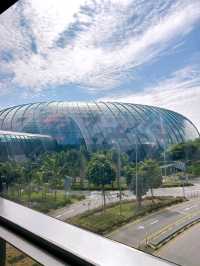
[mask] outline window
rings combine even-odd
[[[1,196],[53,217],[65,223],[69,223],[124,244],[184,266],[199,266],[200,206],[200,123],[199,114],[200,92],[200,52],[199,48],[200,4],[199,0],[170,0],[150,1],[134,0],[58,1],[20,0],[0,15],[0,190]],[[8,263],[18,260],[27,265],[30,260],[17,252],[14,259],[8,259]],[[16,253],[10,245],[8,251]],[[30,265],[37,265],[32,260]]]

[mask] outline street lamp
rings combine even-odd
[[[163,117],[160,113],[160,124],[162,137],[163,147],[163,155],[164,165],[166,165],[166,132],[163,121]],[[164,171],[164,175],[166,180],[167,173],[167,170],[165,166]]]
[[[135,128],[133,134],[135,137],[135,167],[136,171],[135,178],[136,176],[135,183],[135,193],[136,199],[137,201],[138,193],[138,146],[137,135],[136,130]]]
[[[138,147],[137,138],[135,138],[135,158],[136,172],[136,185],[135,183],[136,187],[136,199],[137,201],[138,193],[138,168],[137,170],[138,162]]]
[[[121,216],[122,208],[121,204],[122,198],[122,194],[120,181],[121,171],[121,159],[120,154],[121,154],[120,150],[120,146],[119,143],[114,140],[112,140],[112,144],[113,144],[117,147],[118,153],[117,168],[117,179],[119,191],[120,207],[120,214]]]

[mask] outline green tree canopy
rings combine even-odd
[[[160,187],[162,183],[162,179],[161,172],[159,166],[159,164],[154,160],[148,159],[147,161],[146,159],[140,167],[140,171],[142,171],[143,175],[146,176],[148,184],[148,188],[150,188],[152,196],[153,198],[153,189],[156,188]]]
[[[127,184],[132,192],[136,195],[139,206],[141,205],[142,197],[146,194],[149,189],[151,189],[153,195],[153,188],[159,187],[160,186],[162,182],[162,178],[160,172],[159,166],[156,161],[152,160],[148,159],[150,160],[146,160],[143,162],[138,163],[137,168],[137,178],[136,175],[136,169],[135,165],[130,165],[124,168],[124,174],[126,178]]]
[[[184,143],[180,143],[175,145],[173,145],[168,149],[167,153],[168,157],[172,159],[173,160],[198,160],[200,157],[200,138],[199,138],[192,141],[188,141]]]
[[[126,178],[127,184],[129,188],[136,196],[138,203],[139,207],[141,204],[143,194],[144,195],[145,195],[149,188],[148,185],[148,180],[144,172],[140,167],[140,164],[138,164],[137,171],[137,178],[136,175],[136,168],[133,166],[129,166],[124,169],[124,174]]]
[[[105,155],[101,154],[94,154],[88,164],[87,173],[88,180],[92,183],[99,186],[103,187],[107,184],[111,184],[115,179],[116,178],[116,174],[114,169],[111,163],[106,157]]]
[[[105,185],[110,184],[114,181],[116,177],[116,173],[113,167],[111,162],[108,160],[104,154],[94,154],[88,164],[87,173],[88,180],[92,183],[98,186],[101,186],[103,195],[104,205],[104,210],[105,208],[106,201],[105,198]]]

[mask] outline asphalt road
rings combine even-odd
[[[155,255],[166,259],[176,263],[183,266],[200,266],[200,224],[197,224],[192,227],[172,240],[160,249],[159,252],[156,252]]]
[[[78,214],[80,214],[88,210],[89,210],[102,206],[103,202],[102,194],[101,191],[93,191],[91,192],[86,192],[84,193],[86,198],[85,199],[81,201],[68,206],[56,210],[49,213],[49,215],[63,221]],[[115,191],[111,191],[106,193],[106,203],[110,203],[115,202],[120,200],[117,196],[119,193]],[[132,193],[128,195],[123,197],[123,199],[133,199],[134,197]]]
[[[111,233],[108,237],[112,239],[133,247],[137,247],[148,239],[158,234],[170,226],[192,215],[200,214],[200,178],[194,180],[195,186],[189,187],[181,188],[160,188],[154,190],[154,195],[159,196],[183,196],[183,192],[186,197],[190,198],[190,201],[178,204],[161,210],[155,213],[150,214],[132,223],[130,223]],[[161,248],[157,255],[171,261],[184,266],[200,266],[200,243],[199,239],[200,235],[200,225],[196,225],[189,229]],[[98,191],[88,192],[84,192],[86,199],[66,207],[53,211],[50,215],[63,221],[78,214],[82,213],[90,209],[96,208],[102,205],[102,194]],[[107,202],[114,202],[120,200],[117,196],[118,192],[107,192]],[[123,199],[131,199],[135,198],[131,192],[125,190]]]
[[[146,239],[150,238],[161,232],[171,225],[175,224],[193,214],[200,213],[200,200],[194,199],[196,200],[191,200],[187,202],[182,203],[163,209],[155,213],[153,213],[126,225],[120,228],[108,235],[109,238],[133,247],[138,247],[140,244],[145,243]]]
[[[78,214],[80,214],[88,210],[89,210],[102,206],[102,193],[99,191],[91,191],[93,192],[85,191],[76,191],[77,195],[81,193],[85,195],[85,200],[76,203],[56,210],[51,212],[52,213],[48,214],[54,217],[63,221]],[[184,192],[181,187],[173,188],[162,188],[154,189],[154,195],[157,196],[183,196],[183,192],[187,198],[195,197],[200,197],[200,179],[195,179],[194,184],[195,182],[195,186],[187,187],[184,188]],[[119,200],[117,196],[118,192],[114,191],[109,191],[111,192],[107,192],[107,196],[106,197],[107,203],[115,202]],[[134,199],[135,197],[132,192],[128,191],[124,191],[123,193],[124,193],[123,199]],[[147,193],[148,196],[151,193]],[[75,193],[74,191],[73,194]]]

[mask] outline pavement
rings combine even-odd
[[[65,220],[74,216],[85,212],[86,211],[94,209],[102,206],[103,202],[102,193],[101,191],[93,191],[91,192],[84,192],[85,196],[85,199],[79,202],[70,205],[50,212],[49,215],[60,220],[65,221]],[[106,203],[113,203],[119,201],[119,192],[113,191],[109,191],[107,192],[106,193]],[[131,199],[135,198],[133,194],[131,193],[123,196],[123,199]]]
[[[171,225],[173,225],[184,219],[188,218],[195,214],[200,213],[200,199],[194,199],[189,201],[168,207],[159,211],[155,213],[150,214],[144,217],[126,225],[120,228],[108,235],[108,237],[112,239],[122,243],[136,248],[143,244],[150,239],[161,233]]]
[[[197,224],[185,231],[180,235],[179,235],[174,239],[169,242],[155,253],[155,255],[166,259],[183,266],[199,266],[200,264],[200,240],[199,242],[200,234],[200,223],[198,224]]]
[[[160,234],[167,229],[170,225],[172,226],[194,215],[200,214],[200,178],[199,178],[192,181],[194,186],[182,188],[181,187],[173,188],[164,188],[154,189],[154,196],[185,196],[189,199],[189,201],[168,207],[139,219],[120,228],[108,235],[109,238],[136,248],[150,239]],[[200,233],[200,224],[197,224],[179,235],[161,248],[154,254],[183,266],[200,266],[200,243],[199,239]],[[102,193],[99,191],[92,191],[94,192],[84,191],[85,199],[69,206],[51,212],[50,215],[56,218],[64,221],[69,218],[95,208],[102,206]],[[119,201],[118,192],[114,191],[107,192],[107,203]],[[136,197],[129,191],[124,191],[123,199],[133,199]],[[76,192],[80,194],[84,192]],[[150,196],[150,193],[146,194]]]
[[[74,192],[73,190],[73,193],[79,194],[83,194],[85,195],[85,199],[81,201],[65,207],[55,210],[50,212],[49,215],[60,220],[65,221],[65,220],[74,216],[85,212],[85,211],[100,207],[102,206],[102,195],[101,191],[78,191]],[[200,178],[196,178],[196,179],[190,181],[194,183],[194,186],[186,187],[185,186],[184,191],[182,187],[165,188],[162,188],[154,189],[154,195],[157,196],[181,196],[185,195],[187,198],[200,197]],[[119,197],[116,196],[120,193],[116,191],[109,191],[107,192],[106,193],[106,199],[107,203],[111,203],[119,201]],[[135,197],[131,191],[123,191],[123,195],[122,199],[124,200],[128,200],[135,199]],[[150,191],[146,194],[150,196]]]

